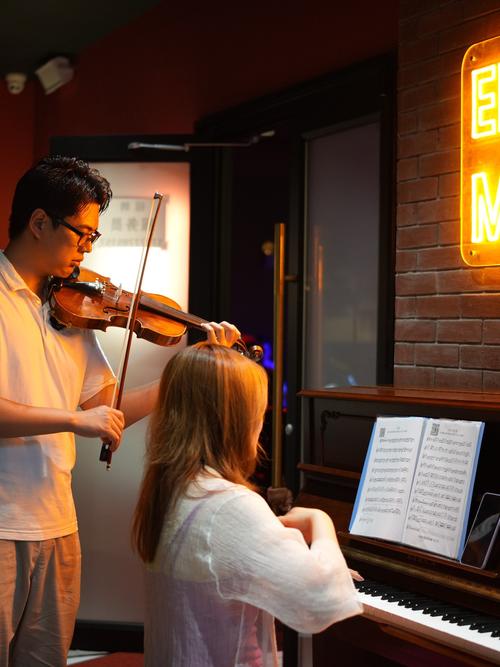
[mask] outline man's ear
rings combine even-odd
[[[28,223],[28,227],[35,238],[39,239],[42,233],[44,228],[49,222],[48,217],[46,213],[43,209],[38,208],[33,211],[31,215]]]

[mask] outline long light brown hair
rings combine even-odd
[[[254,471],[257,460],[257,440],[267,402],[267,375],[259,365],[227,347],[205,343],[201,343],[186,348],[170,359],[162,374],[157,405],[152,415],[147,440],[145,471],[135,512],[132,533],[133,542],[141,558],[150,563],[154,558],[165,519],[174,508],[177,501],[189,484],[206,465],[213,468],[226,480],[251,486],[247,480]]]

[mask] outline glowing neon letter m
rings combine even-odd
[[[500,177],[498,183],[494,203],[492,203],[486,172],[481,172],[471,175],[472,183],[472,220],[471,239],[472,243],[494,242],[498,240],[500,236]]]

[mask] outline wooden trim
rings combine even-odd
[[[329,477],[338,477],[356,480],[361,479],[361,474],[358,472],[318,465],[305,463],[300,463],[296,466],[300,471],[314,473]]]
[[[450,391],[439,389],[409,389],[390,386],[384,386],[364,387],[358,386],[354,387],[337,388],[329,390],[301,390],[298,395],[305,398],[314,398],[339,399],[358,402],[403,403],[451,406],[455,407],[471,409],[489,410],[498,412],[500,408],[500,393],[473,392],[456,390]]]

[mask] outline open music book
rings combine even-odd
[[[456,559],[461,556],[464,546],[472,491],[484,426],[483,422],[461,421],[415,417],[379,417],[374,425],[365,461],[349,528],[352,534],[389,540]]]

